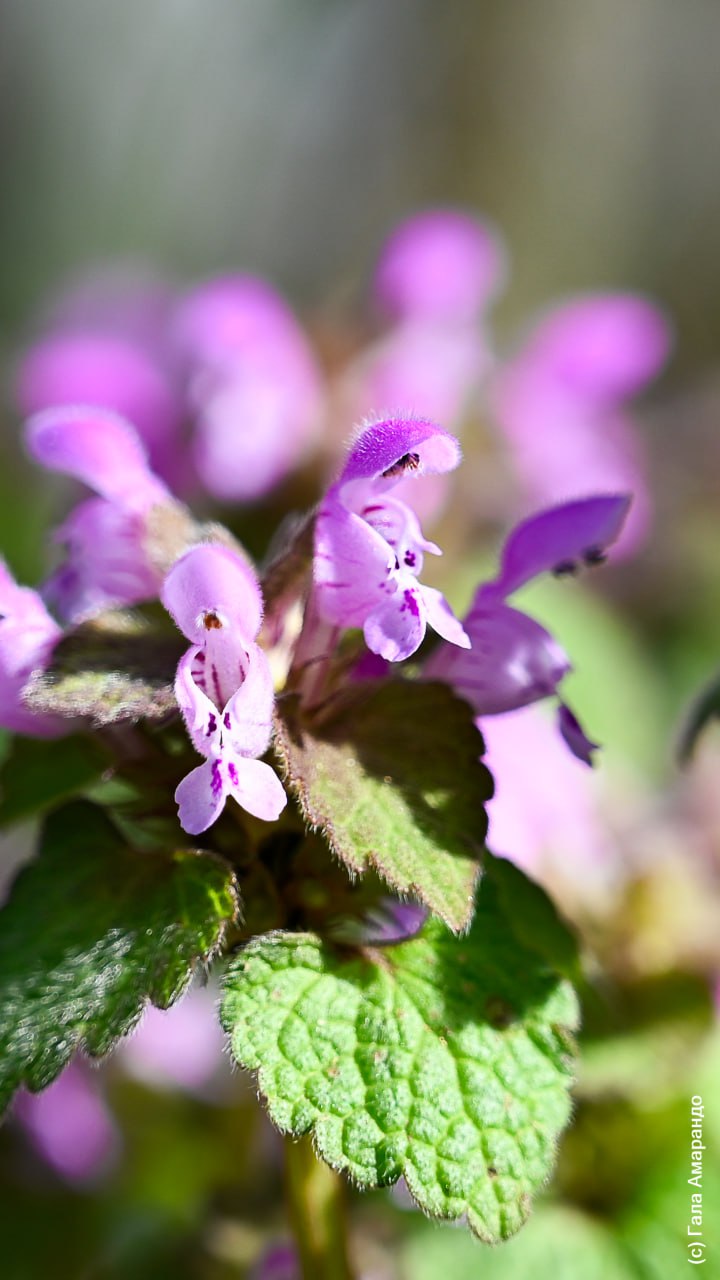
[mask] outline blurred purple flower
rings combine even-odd
[[[84,1183],[93,1180],[110,1169],[119,1151],[119,1136],[112,1117],[88,1068],[76,1058],[65,1069],[55,1082],[37,1095],[24,1090],[18,1094],[14,1113],[41,1157],[64,1179],[70,1182]]]
[[[128,272],[101,272],[80,282],[60,297],[48,315],[44,330],[22,358],[16,377],[16,399],[24,417],[64,405],[91,405],[111,410],[131,422],[145,442],[154,469],[172,484],[176,476],[180,429],[184,412],[179,381],[171,360],[167,336],[174,295],[162,281]]]
[[[203,1093],[211,1083],[225,1060],[223,1052],[225,1039],[218,1020],[215,997],[207,988],[196,987],[192,989],[167,1011],[148,1005],[135,1032],[122,1041],[118,1051],[120,1061],[129,1074],[147,1084],[161,1088],[179,1088],[190,1092]]]
[[[220,814],[229,795],[256,817],[270,821],[277,819],[287,800],[278,777],[270,766],[256,758],[266,751],[271,737],[274,700],[273,682],[266,656],[254,641],[261,625],[262,603],[259,585],[251,569],[238,554],[225,547],[205,544],[194,547],[176,562],[164,581],[161,600],[185,636],[193,643],[179,663],[174,691],[193,745],[207,760],[184,778],[175,792],[181,826],[190,834],[198,834],[210,827]]]
[[[609,495],[584,499],[551,508],[518,524],[504,542],[498,576],[480,585],[464,623],[472,648],[462,652],[444,644],[425,665],[426,677],[448,681],[481,717],[500,715],[553,695],[572,666],[567,655],[550,633],[530,616],[507,605],[505,599],[540,573],[550,571],[558,574],[573,573],[583,565],[602,563],[607,547],[618,538],[631,501],[626,495]],[[561,705],[559,727],[569,749],[588,764],[594,747],[572,713]]]
[[[376,945],[393,945],[407,940],[413,937],[421,930],[428,916],[428,910],[419,903],[387,897],[366,919],[363,932],[365,942]]]
[[[47,410],[27,421],[26,441],[31,457],[51,470],[73,476],[102,495],[79,503],[54,536],[67,547],[66,560],[47,585],[47,595],[56,602],[61,615],[73,624],[82,621],[108,608],[132,604],[157,596],[160,580],[158,572],[152,565],[146,548],[147,518],[153,508],[174,502],[164,484],[150,470],[142,443],[129,423],[109,411],[80,406]]]
[[[441,593],[418,582],[425,552],[440,554],[439,548],[424,539],[414,512],[404,503],[387,494],[404,476],[447,472],[461,460],[458,442],[441,428],[426,420],[397,418],[368,425],[352,447],[338,481],[329,489],[318,510],[315,529],[314,579],[318,611],[325,621],[339,627],[362,627],[369,650],[392,662],[410,657],[421,644],[428,624],[453,644],[468,646],[468,639]]]
[[[483,221],[456,210],[429,210],[406,220],[392,233],[381,254],[372,287],[377,308],[392,321],[389,331],[352,364],[345,378],[344,410],[352,420],[411,412],[460,430],[493,361],[483,318],[505,278],[505,256],[498,238]],[[428,520],[437,516],[448,495],[448,476],[438,475],[421,487],[400,484],[399,495]]]
[[[281,1243],[272,1243],[264,1252],[250,1272],[250,1280],[301,1280],[301,1271],[296,1251],[292,1245]]]
[[[433,209],[413,215],[398,226],[388,239],[381,254],[373,285],[374,298],[380,310],[394,319],[420,319],[443,323],[470,322],[477,320],[495,297],[504,283],[506,272],[505,253],[498,235],[479,218],[455,209]]]
[[[296,466],[319,427],[322,406],[320,374],[306,338],[286,303],[267,283],[247,276],[229,276],[205,283],[178,299],[159,282],[101,277],[66,297],[54,309],[46,332],[29,348],[17,372],[16,397],[24,414],[79,404],[114,411],[134,425],[146,444],[154,468],[177,491],[188,489],[188,454],[180,433],[186,420],[195,428],[190,447],[201,482],[219,499],[251,500],[264,494]]]
[[[642,443],[623,404],[659,372],[667,356],[671,339],[668,324],[658,308],[641,298],[622,294],[599,294],[576,299],[547,312],[517,355],[500,368],[489,390],[491,408],[511,447],[515,466],[530,498],[545,503],[584,495],[590,485],[593,491],[632,490],[634,506],[619,543],[620,550],[628,551],[644,538],[650,519],[650,502]]]
[[[173,321],[173,343],[185,375],[188,399],[196,424],[193,448],[198,472],[207,490],[222,500],[252,500],[266,493],[297,465],[319,427],[321,407],[320,375],[308,342],[285,301],[263,281],[247,276],[228,276],[201,285],[182,299]]]
[[[612,865],[616,856],[598,801],[597,778],[566,750],[552,719],[543,708],[532,706],[501,716],[482,718],[479,723],[486,745],[484,760],[493,775],[495,791],[488,804],[489,828],[487,843],[494,853],[507,857],[531,875],[541,878],[555,863],[565,877],[575,874],[579,862],[584,870]]]
[[[31,736],[50,737],[69,732],[68,720],[34,713],[22,703],[22,692],[33,673],[44,669],[50,658],[54,646],[62,634],[59,626],[49,615],[38,593],[29,588],[18,586],[4,562],[0,559],[0,727]]]

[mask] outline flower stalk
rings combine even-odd
[[[304,1137],[298,1140],[285,1139],[286,1185],[289,1214],[304,1280],[355,1280],[349,1254],[344,1184],[340,1174],[316,1158],[310,1138]]]

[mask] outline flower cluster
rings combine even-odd
[[[78,724],[30,709],[23,696],[30,679],[48,667],[61,636],[114,610],[162,604],[190,645],[174,676],[175,699],[191,744],[205,761],[179,781],[176,794],[181,826],[194,836],[214,825],[229,796],[258,819],[276,821],[287,800],[278,775],[263,758],[271,746],[277,684],[308,692],[298,672],[312,666],[314,695],[322,686],[344,633],[360,631],[372,661],[345,668],[347,679],[388,677],[392,665],[416,656],[415,676],[452,685],[481,721],[557,697],[559,732],[574,755],[590,764],[594,746],[558,692],[571,660],[549,631],[509,601],[530,580],[545,571],[560,575],[602,562],[610,545],[639,534],[646,515],[636,433],[624,404],[659,368],[668,345],[667,326],[652,304],[629,295],[597,295],[549,310],[509,360],[500,361],[491,339],[487,314],[506,277],[506,257],[496,232],[468,214],[435,210],[399,227],[382,252],[373,284],[374,305],[384,327],[376,340],[324,386],[313,349],[283,299],[265,282],[246,276],[224,277],[179,293],[155,281],[101,279],[65,295],[46,318],[43,331],[19,363],[16,398],[29,417],[24,438],[34,460],[90,489],[55,531],[62,558],[38,593],[16,585],[5,567],[0,578],[0,722],[7,728],[34,736],[60,734]],[[420,527],[439,512],[462,454],[459,439],[436,420],[441,418],[474,445],[469,426],[479,407],[496,422],[510,452],[518,491],[559,503],[519,522],[505,540],[496,577],[479,585],[464,621],[458,619],[440,590],[424,581],[424,557],[441,553]],[[257,573],[229,530],[196,522],[183,501],[203,488],[223,502],[257,500],[306,459],[323,421],[335,470],[312,512],[310,555],[263,629],[263,593]],[[399,409],[369,419],[338,462],[330,405],[351,406],[355,418],[395,401]],[[641,495],[629,519],[629,480]],[[428,627],[440,640],[429,653],[423,647]]]

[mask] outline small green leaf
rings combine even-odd
[[[489,858],[470,934],[458,939],[433,919],[419,937],[393,947],[352,954],[328,947],[317,935],[277,933],[253,941],[230,963],[221,1015],[239,1064],[256,1071],[272,1118],[281,1130],[297,1134],[312,1132],[319,1155],[363,1185],[388,1184],[403,1174],[414,1198],[432,1216],[454,1219],[466,1215],[473,1232],[490,1242],[512,1235],[527,1217],[531,1196],[544,1184],[552,1165],[556,1140],[569,1115],[577,1005],[572,987],[552,971],[541,952],[532,947],[524,920],[522,894],[515,908],[507,891],[507,864]]]
[[[382,685],[344,709],[346,713],[320,725],[302,722],[294,700],[288,699],[276,738],[276,749],[308,823],[322,831],[334,853],[355,873],[374,867],[394,889],[418,898],[457,932],[468,927],[487,824],[483,803],[492,795],[492,779],[479,759],[485,748],[470,708],[444,685],[397,680]]]
[[[35,739],[15,738],[11,751],[0,768],[0,826],[7,826],[44,812],[62,802],[85,791],[100,779],[111,763],[110,757],[95,740],[77,735],[66,738],[61,742]]]
[[[160,856],[129,850],[100,810],[86,803],[76,803],[53,814],[48,820],[38,858],[19,873],[7,905],[0,912],[0,1106],[23,1084],[36,1091],[46,1087],[60,1072],[76,1048],[101,1056],[135,1024],[147,1000],[165,1009],[183,992],[196,965],[207,962],[218,950],[226,927],[237,911],[231,870],[216,857],[184,850]]]
[[[127,720],[162,719],[176,709],[173,687],[176,666],[188,642],[169,625],[151,623],[140,614],[111,611],[80,626],[63,638],[55,649],[50,667],[35,677],[23,693],[24,701],[32,710],[69,717],[89,717],[99,726]]]

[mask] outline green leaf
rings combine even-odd
[[[277,933],[252,941],[232,962],[226,977],[222,1019],[239,1064],[256,1071],[271,1117],[282,1131],[313,1134],[319,1155],[362,1185],[388,1184],[403,1174],[418,1205],[433,1216],[455,1219],[465,1214],[474,1233],[491,1242],[516,1232],[528,1214],[531,1195],[543,1185],[550,1171],[557,1137],[568,1117],[577,1003],[571,986],[555,974],[525,934],[522,893],[513,905],[507,892],[507,864],[489,858],[470,934],[458,939],[432,919],[419,937],[392,947],[351,954],[327,946],[317,935]]]
[[[177,664],[188,643],[169,623],[151,623],[140,614],[111,611],[78,627],[62,639],[54,651],[51,666],[35,677],[24,691],[23,700],[34,711],[70,717],[89,717],[99,726],[127,720],[162,719],[177,709],[172,686]]]
[[[540,1208],[521,1235],[501,1249],[484,1252],[479,1258],[477,1244],[462,1233],[420,1224],[403,1249],[404,1274],[415,1280],[437,1280],[438,1276],[449,1275],[454,1280],[612,1280],[641,1280],[641,1275],[608,1225],[581,1212],[571,1205],[548,1205]]]
[[[345,708],[344,714],[319,725],[302,722],[294,699],[287,700],[276,738],[276,749],[307,822],[322,831],[334,853],[355,873],[374,867],[394,889],[418,898],[457,932],[469,924],[487,822],[483,804],[492,794],[492,779],[479,759],[485,748],[470,708],[444,685],[397,680],[383,684]]]
[[[22,870],[0,915],[0,1104],[4,1106],[14,1091],[23,1084],[36,1091],[46,1087],[60,1072],[76,1048],[100,1056],[133,1027],[148,1000],[165,1009],[184,991],[196,966],[206,962],[218,951],[226,927],[237,911],[231,870],[215,857],[184,850],[158,856],[129,850],[99,809],[81,801],[57,812],[48,819],[38,858]]]
[[[111,764],[110,757],[95,740],[77,735],[65,738],[62,742],[20,738],[15,739],[10,753],[0,768],[0,826],[7,826],[44,812],[61,802],[81,793],[98,781]]]

